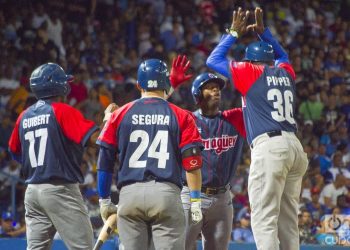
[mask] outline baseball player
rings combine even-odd
[[[237,108],[220,112],[219,107],[221,96],[221,91],[225,85],[225,81],[213,74],[209,73],[202,73],[193,81],[191,91],[196,104],[200,107],[193,113],[197,128],[201,135],[204,146],[202,153],[203,164],[202,169],[202,184],[201,193],[203,220],[199,223],[195,224],[190,221],[190,197],[189,190],[186,184],[183,188],[181,197],[185,211],[186,221],[186,249],[196,249],[196,240],[201,232],[202,238],[203,249],[227,249],[229,242],[232,229],[233,212],[232,199],[229,183],[234,175],[236,167],[240,160],[245,136],[242,109]]]
[[[98,165],[98,190],[100,197],[100,210],[102,218],[106,219],[111,214],[118,212],[118,219],[117,223],[120,239],[120,248],[130,250],[148,249],[152,238],[155,249],[184,249],[185,237],[185,219],[180,194],[182,186],[182,168],[186,170],[186,176],[191,198],[191,218],[197,224],[202,218],[200,198],[201,178],[200,168],[202,164],[201,151],[202,144],[201,139],[192,116],[186,111],[166,101],[165,99],[170,90],[169,72],[165,63],[157,59],[150,59],[141,63],[138,69],[138,86],[141,91],[141,98],[127,104],[115,111],[107,122],[99,137],[97,142],[100,146]],[[114,165],[116,154],[120,162],[117,177],[117,186],[120,192],[118,211],[109,198]],[[173,80],[180,78],[177,74],[188,67],[188,63],[180,58],[172,69],[170,77],[174,86],[179,84]]]
[[[294,117],[295,101],[295,73],[286,53],[272,35],[268,28],[264,28],[261,8],[255,8],[255,23],[247,27],[248,12],[243,12],[240,7],[233,15],[233,21],[228,35],[225,35],[207,59],[207,65],[214,70],[232,79],[234,86],[242,95],[242,101],[244,120],[248,142],[251,147],[251,163],[248,184],[248,191],[252,213],[251,223],[258,250],[299,249],[298,218],[297,218],[299,198],[302,180],[308,164],[307,157],[303,150],[302,146],[295,134],[297,127]],[[258,33],[260,41],[249,44],[246,50],[243,62],[230,61],[225,57],[229,49],[247,30],[252,30]]]
[[[66,74],[59,65],[52,63],[46,63],[35,69],[32,73],[30,79],[30,87],[38,101],[20,114],[17,120],[9,142],[10,153],[22,164],[22,172],[28,185],[25,194],[24,202],[26,211],[25,216],[27,231],[27,249],[50,249],[56,229],[69,249],[93,249],[93,232],[89,217],[80,192],[78,183],[83,183],[83,177],[80,167],[84,146],[93,138],[98,138],[98,128],[92,121],[86,120],[80,112],[74,108],[63,103],[70,90],[68,83],[72,77]]]

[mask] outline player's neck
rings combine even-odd
[[[162,90],[157,90],[155,91],[146,91],[148,92],[144,91],[141,93],[141,97],[143,98],[148,97],[156,97],[160,98],[165,99],[165,92]]]
[[[204,109],[200,108],[200,112],[202,116],[209,117],[215,117],[219,112],[219,108],[217,107],[211,109],[207,107]]]

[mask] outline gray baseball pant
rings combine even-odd
[[[230,190],[228,190],[224,193],[208,196],[201,193],[201,203],[203,216],[203,220],[197,224],[193,224],[191,220],[190,201],[189,191],[188,187],[184,186],[181,194],[186,220],[186,250],[196,250],[196,242],[200,233],[202,236],[202,245],[204,250],[227,250],[231,235],[232,229],[233,214],[232,197]]]
[[[46,250],[51,249],[52,241],[57,229],[57,231],[64,242],[70,250],[88,250],[93,248],[93,232],[89,217],[80,192],[78,184],[29,184],[26,191],[24,200],[25,208],[25,218],[27,230],[27,250]]]
[[[119,233],[120,245],[120,250],[134,250],[149,249],[150,244],[153,239],[154,248],[158,250],[183,250],[185,247],[185,218],[180,196],[181,189],[175,184],[167,182],[158,182],[153,180],[146,182],[141,182],[128,185],[121,188],[118,209],[118,220],[117,224]]]

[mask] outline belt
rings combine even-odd
[[[265,133],[270,137],[281,136],[282,135],[282,131],[280,130],[276,130],[272,131]]]
[[[277,136],[281,136],[282,135],[282,131],[280,130],[272,130],[274,131],[266,132],[266,133],[270,138],[273,137]],[[251,149],[253,148],[253,143],[250,145]]]
[[[222,187],[207,187],[203,186],[201,189],[201,192],[207,195],[214,195],[222,193],[225,193],[228,189],[228,188],[224,186]]]

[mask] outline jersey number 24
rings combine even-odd
[[[129,160],[129,168],[145,168],[147,164],[147,160],[139,160],[147,149],[147,157],[152,158],[158,159],[158,168],[166,169],[166,163],[169,158],[169,153],[167,152],[168,140],[168,131],[162,130],[157,131],[156,135],[151,143],[150,142],[149,134],[143,130],[134,130],[130,135],[130,142],[134,142],[137,143],[140,137],[141,141],[135,151],[131,156]],[[156,150],[159,146],[159,151]]]

